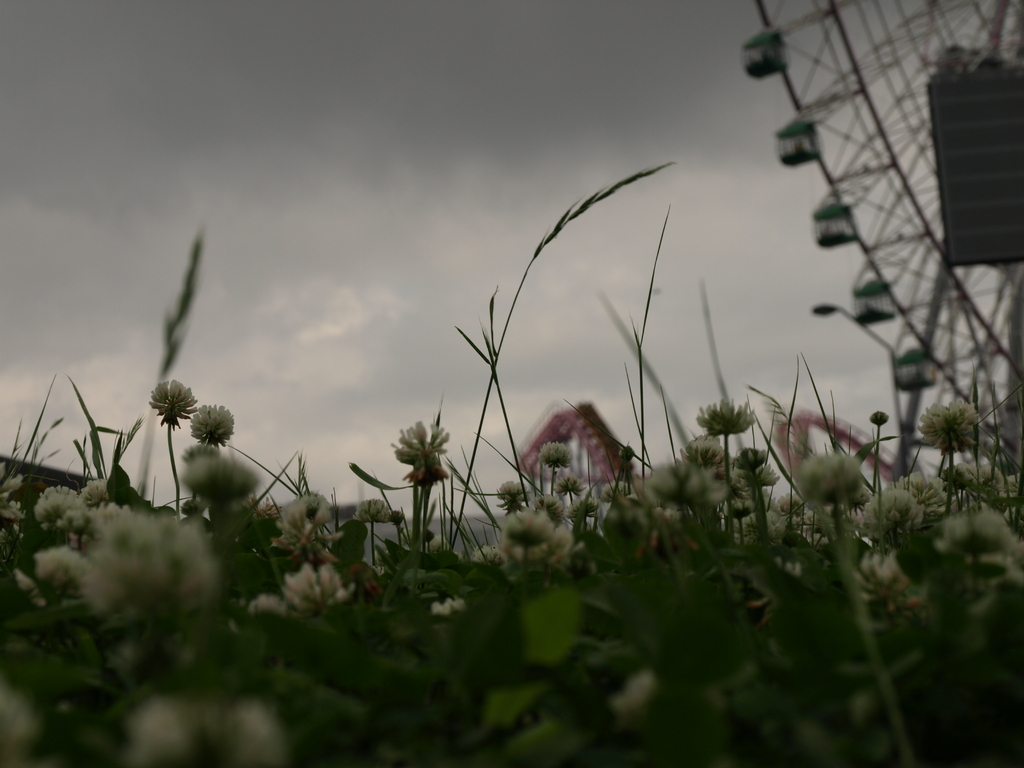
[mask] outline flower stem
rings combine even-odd
[[[172,425],[168,423],[168,445],[171,468],[175,486],[175,507],[176,513],[180,515],[180,486],[177,472],[172,440]]]
[[[949,453],[949,462],[947,476],[947,494],[945,512],[945,517],[949,518],[951,511],[953,488],[954,454],[952,450]]]

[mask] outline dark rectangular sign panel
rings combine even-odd
[[[946,240],[947,261],[953,265],[990,264],[1024,260],[1024,70],[1019,69],[981,69],[968,73],[937,75],[928,86]]]

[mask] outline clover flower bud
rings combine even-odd
[[[962,401],[957,401],[946,406],[935,404],[926,410],[919,423],[923,443],[939,448],[943,456],[949,453],[959,452],[974,444],[973,431],[978,422],[978,412],[973,404]]]
[[[880,410],[872,413],[869,419],[870,423],[876,427],[880,427],[884,425],[888,422],[889,418],[888,414]]]
[[[190,388],[186,387],[176,380],[169,380],[161,383],[152,391],[150,405],[158,411],[158,415],[162,417],[161,425],[169,425],[172,429],[180,427],[178,419],[189,419],[196,411],[197,402]]]
[[[200,444],[220,447],[224,447],[234,432],[234,418],[230,411],[224,406],[212,405],[203,405],[198,408],[191,422],[191,434]]]

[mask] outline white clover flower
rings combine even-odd
[[[653,671],[649,668],[638,671],[627,678],[622,689],[619,693],[611,695],[608,700],[609,707],[612,711],[620,728],[633,730],[638,729],[642,724],[649,705],[658,687],[658,681]]]
[[[538,561],[553,567],[564,565],[571,554],[575,543],[571,530],[564,527],[557,527],[549,539],[537,548],[535,552],[531,551],[529,557],[531,561]]]
[[[908,491],[914,498],[915,502],[923,508],[924,520],[931,520],[944,516],[946,492],[945,485],[941,479],[937,478],[926,480],[922,472],[916,471],[909,475],[894,481],[893,486]],[[959,470],[960,466],[955,468]]]
[[[355,584],[345,586],[338,572],[328,563],[315,568],[307,562],[303,564],[298,572],[289,574],[284,577],[284,598],[299,615],[319,615],[332,606],[347,603],[351,598],[355,590]]]
[[[14,474],[6,478],[0,485],[0,505],[6,503],[8,496],[22,484],[23,478],[22,474]],[[0,461],[0,478],[4,477],[7,470],[7,464]]]
[[[721,474],[724,468],[724,449],[718,437],[707,435],[702,435],[692,439],[680,453],[682,459],[705,469],[712,470],[717,476]]]
[[[574,521],[578,515],[582,515],[588,518],[596,517],[600,508],[600,504],[597,499],[589,495],[577,499],[566,509],[565,516],[570,520]]]
[[[802,574],[802,563],[798,560],[783,560],[781,556],[776,556],[774,559],[775,564],[783,571],[797,579],[800,579]]]
[[[218,567],[205,534],[196,526],[180,524],[176,519],[151,513],[121,513],[100,527],[100,539],[90,552],[91,569],[81,580],[83,596],[96,612],[102,614],[123,614],[131,618],[197,608],[215,598],[219,589]]]
[[[35,511],[36,518],[44,530],[52,530],[59,527],[60,519],[71,510],[85,507],[75,490],[61,486],[53,486],[45,489],[36,502]]]
[[[974,444],[973,430],[978,421],[978,412],[973,404],[962,401],[956,401],[947,406],[936,404],[926,410],[919,423],[923,443],[939,448],[943,456],[951,452],[959,452]]]
[[[48,603],[39,590],[37,584],[23,572],[19,569],[15,569],[14,574],[16,584],[19,589],[27,593],[31,602],[38,607],[43,607]]]
[[[57,529],[65,532],[80,549],[97,538],[102,525],[116,517],[133,514],[129,507],[106,503],[96,507],[81,506],[70,510],[57,522]]]
[[[895,552],[884,555],[872,552],[866,552],[862,558],[856,573],[857,579],[861,586],[866,598],[870,601],[875,600],[883,601],[887,604],[893,604],[910,585],[910,580],[900,567]]]
[[[60,546],[39,551],[34,554],[36,578],[49,584],[60,597],[72,597],[81,594],[81,583],[92,567],[91,562],[79,552],[66,546]]]
[[[354,518],[365,523],[390,523],[391,510],[388,504],[382,499],[371,499],[360,502],[357,507]]]
[[[426,542],[426,552],[432,554],[444,551],[451,551],[452,549],[451,543],[442,535],[435,535]]]
[[[330,518],[329,504],[321,494],[311,494],[298,497],[287,505],[282,511],[277,524],[283,535],[273,541],[274,545],[292,553],[292,559],[298,562],[306,562],[316,565],[337,561],[327,549],[334,537],[323,532],[323,528]]]
[[[107,481],[99,479],[95,479],[87,482],[85,486],[79,493],[79,497],[85,507],[94,508],[110,501],[107,486]]]
[[[771,509],[775,510],[779,515],[787,520],[791,520],[799,517],[803,514],[805,506],[803,501],[797,496],[787,493],[773,499],[771,503]]]
[[[246,502],[246,506],[252,508],[254,518],[259,519],[279,519],[281,511],[279,507],[273,499],[268,496],[260,503],[255,496],[250,496]]]
[[[499,501],[498,506],[506,511],[506,513],[514,513],[520,511],[523,507],[525,502],[525,498],[522,486],[518,481],[508,481],[500,485],[498,489],[497,494]]]
[[[1014,495],[1016,488],[1016,477],[1012,481],[999,469],[991,465],[979,465],[962,463],[954,466],[954,475],[958,484],[965,486],[981,486],[981,492],[989,495],[1004,496]],[[970,491],[977,493],[978,489],[972,487]]]
[[[282,616],[287,616],[289,611],[287,604],[280,595],[268,593],[261,593],[251,600],[248,606],[248,612],[254,615],[266,613]]]
[[[288,758],[284,730],[275,715],[260,700],[244,699],[229,703],[223,701],[195,699],[179,696],[154,696],[139,706],[126,718],[125,729],[128,738],[123,760],[129,768],[184,768],[199,765],[215,765],[227,768],[276,768],[287,764]]]
[[[863,528],[867,536],[877,540],[880,524],[882,535],[897,532],[905,533],[913,530],[920,526],[924,518],[924,508],[909,491],[896,487],[888,487],[876,496],[865,506],[863,514]]]
[[[758,486],[763,488],[775,486],[779,482],[780,477],[771,466],[766,464],[760,466],[752,472],[747,470],[741,470],[739,473],[744,481],[751,487]]]
[[[464,599],[456,597],[450,597],[442,602],[435,602],[431,604],[430,611],[432,615],[441,616],[450,616],[454,613],[464,611],[466,607]]]
[[[191,422],[191,433],[193,438],[204,445],[223,447],[232,436],[234,428],[234,418],[230,411],[224,406],[212,405],[203,405],[198,408]]]
[[[711,472],[693,463],[680,462],[662,466],[655,469],[647,481],[645,488],[659,504],[680,507],[715,506],[725,499],[725,486],[717,481]]]
[[[476,549],[473,553],[471,559],[474,563],[490,565],[500,567],[506,563],[507,559],[501,549],[495,545],[485,544]]]
[[[24,518],[24,513],[19,503],[10,501],[10,496],[22,483],[22,474],[13,474],[0,483],[0,535],[4,540],[8,539],[10,528],[18,524]],[[7,464],[0,461],[0,478],[4,477],[7,470]]]
[[[553,469],[566,468],[570,467],[572,456],[571,451],[567,445],[557,442],[548,442],[541,446],[538,455],[538,460],[541,465],[546,466]]]
[[[671,507],[656,506],[651,511],[652,520],[668,526],[676,525],[681,522],[682,514],[678,509]]]
[[[761,544],[774,545],[781,544],[788,529],[787,520],[770,507],[766,512],[766,524],[768,536],[768,541]],[[744,540],[748,543],[760,540],[760,530],[756,520],[756,515],[751,514],[738,519],[738,528],[742,528]]]
[[[519,513],[511,514],[506,517],[500,548],[509,559],[522,563],[528,558],[531,560],[535,559],[535,550],[551,539],[555,530],[554,523],[546,513],[531,509],[527,509]]]
[[[41,730],[41,725],[27,698],[7,684],[4,679],[0,677],[0,766],[13,768],[30,765],[25,759]]]
[[[709,436],[724,436],[745,433],[756,421],[748,403],[744,403],[738,406],[729,400],[723,400],[718,403],[700,409],[697,419],[698,425],[704,429]]]
[[[533,508],[538,511],[546,513],[552,520],[556,522],[562,518],[564,514],[564,504],[557,496],[546,494],[534,498],[533,503]]]
[[[605,484],[601,490],[601,501],[609,504],[617,500],[628,499],[634,499],[636,498],[631,485],[627,482],[617,482]]]
[[[208,501],[212,505],[226,505],[246,498],[257,486],[258,478],[255,472],[237,461],[218,455],[202,455],[188,462],[181,481],[198,496]]]
[[[958,514],[945,519],[941,526],[940,536],[934,540],[934,547],[938,552],[959,554],[967,558],[986,560],[990,556],[1014,556],[1017,551],[1018,538],[1008,526],[1004,517],[991,510],[987,506],[981,505],[980,510],[972,514]]]
[[[586,490],[581,479],[574,475],[569,475],[557,479],[555,486],[555,492],[562,495],[581,496]]]
[[[796,479],[805,500],[820,505],[830,504],[837,505],[848,505],[861,499],[866,484],[857,458],[844,454],[832,453],[823,455],[815,455],[807,458],[799,468]]]
[[[0,500],[0,533],[6,533],[7,526],[13,526],[20,522],[24,516],[24,512],[21,507],[17,502],[12,502],[4,503]]]
[[[429,434],[422,422],[418,422],[415,426],[401,432],[398,446],[394,446],[396,457],[400,463],[411,465],[414,469],[404,478],[417,485],[429,486],[448,477],[447,471],[441,466],[441,456],[447,452],[443,446],[449,439],[449,434],[438,425],[431,425]]]
[[[158,415],[162,417],[161,425],[169,425],[172,429],[180,426],[178,419],[189,419],[196,411],[196,401],[190,388],[186,387],[176,380],[170,380],[158,384],[151,394],[150,406],[158,411]]]

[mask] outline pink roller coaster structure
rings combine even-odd
[[[854,454],[873,440],[872,436],[844,421],[837,419],[826,419],[819,413],[802,410],[794,413],[791,421],[783,419],[775,423],[773,431],[773,441],[780,457],[790,472],[796,471],[805,458],[813,453],[811,431],[815,428],[821,432],[827,445],[831,448],[830,433],[839,446]],[[879,476],[885,481],[892,480],[896,459],[888,450],[879,450],[878,463]],[[872,451],[866,459],[867,465],[874,467],[876,454]]]

